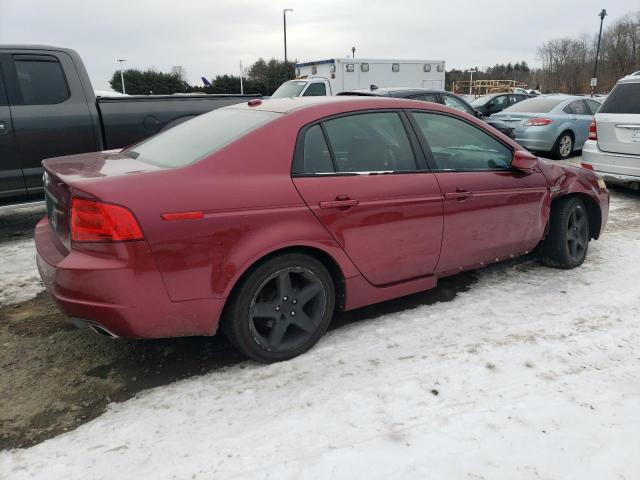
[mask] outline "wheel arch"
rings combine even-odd
[[[587,193],[574,191],[554,198],[551,203],[551,210],[555,207],[559,201],[569,198],[578,198],[583,201],[587,211],[589,222],[590,237],[595,240],[597,240],[601,231],[602,219],[602,214],[599,203],[595,200]]]
[[[255,259],[238,275],[230,289],[229,293],[226,298],[221,317],[224,318],[224,313],[235,293],[246,277],[260,265],[265,262],[273,258],[284,254],[293,253],[301,253],[315,258],[321,262],[329,272],[333,281],[335,290],[336,306],[337,310],[344,310],[346,303],[346,284],[345,275],[338,261],[327,251],[317,246],[301,244],[280,247],[268,252]]]

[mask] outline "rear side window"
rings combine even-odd
[[[304,162],[303,171],[310,174],[321,173],[333,173],[334,171],[331,155],[320,125],[316,125],[307,130],[304,141]]]
[[[384,112],[349,115],[324,122],[325,129],[335,157],[335,164],[339,172],[410,171],[417,169],[414,154],[399,114],[395,112]]]
[[[423,101],[425,101],[435,103],[439,103],[436,95],[431,93],[424,93],[426,94],[421,94],[410,97],[412,99]]]
[[[512,157],[511,150],[488,134],[464,121],[447,115],[417,112],[413,112],[413,115],[430,148],[438,170],[459,170],[463,171],[476,170],[492,170],[509,168]]]
[[[640,82],[635,83],[625,83],[617,84],[605,100],[598,112],[599,113],[640,114]]]
[[[581,100],[570,103],[562,110],[566,113],[578,115],[590,115],[590,113],[587,109],[586,106],[582,100]]]
[[[22,98],[22,103],[26,105],[45,105],[62,103],[70,97],[69,89],[61,66],[55,57],[48,57],[51,59],[41,56],[30,60],[28,55],[14,56],[14,61],[18,83]]]
[[[307,89],[304,93],[303,96],[325,96],[326,94],[326,90],[325,85],[326,84],[317,82],[315,83],[311,83]]]
[[[182,167],[196,162],[281,115],[277,113],[255,110],[228,109],[224,108],[201,115],[154,136],[123,152],[126,155],[144,162],[165,167]]]

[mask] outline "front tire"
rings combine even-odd
[[[559,199],[552,209],[548,235],[543,244],[543,263],[549,266],[566,269],[574,268],[582,264],[587,254],[590,232],[588,212],[582,200],[574,197]]]
[[[573,137],[571,133],[565,130],[557,139],[552,152],[554,158],[557,159],[563,160],[569,157],[573,151],[574,141]]]
[[[263,363],[271,363],[286,360],[304,353],[317,343],[326,330],[333,315],[335,303],[335,291],[331,275],[320,261],[313,257],[303,254],[289,253],[272,258],[254,268],[242,282],[230,300],[230,304],[223,319],[222,328],[233,345],[242,353],[253,360]]]

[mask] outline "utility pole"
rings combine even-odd
[[[241,96],[243,93],[243,68],[241,59],[239,63],[240,71],[240,84]]]
[[[284,9],[283,10],[283,16],[284,38],[284,51],[285,73],[285,80],[288,80],[288,69],[287,48],[287,38],[286,17],[286,13],[289,12],[293,12],[294,10],[290,8],[286,8]]]
[[[119,62],[120,66],[120,72],[122,89],[122,93],[125,94],[126,93],[125,89],[125,85],[123,73],[123,62],[126,62],[126,59],[118,59],[115,61]]]
[[[476,73],[478,72],[478,68],[476,67],[475,69],[473,68],[467,70],[470,74],[470,78],[469,95],[473,94],[472,93],[473,79],[473,73],[476,72]]]
[[[352,52],[352,58],[355,58],[355,53],[356,49],[354,45],[351,50]]]
[[[591,85],[591,96],[593,97],[595,92],[595,88],[597,85],[597,72],[599,53],[601,41],[603,22],[604,19],[607,14],[606,9],[602,9],[598,16],[599,16],[601,20],[597,45],[596,55],[595,59],[593,76],[590,83]]]

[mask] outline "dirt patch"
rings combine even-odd
[[[107,339],[88,330],[78,330],[69,323],[47,294],[43,293],[34,299],[14,306],[0,307],[0,450],[27,447],[70,430],[101,415],[109,403],[127,400],[142,390],[166,384],[196,375],[200,375],[244,360],[222,336],[136,341]],[[462,274],[441,281],[438,288],[399,299],[337,315],[330,328],[335,329],[347,324],[424,305],[453,299],[459,292],[466,291],[474,280],[473,274]]]

